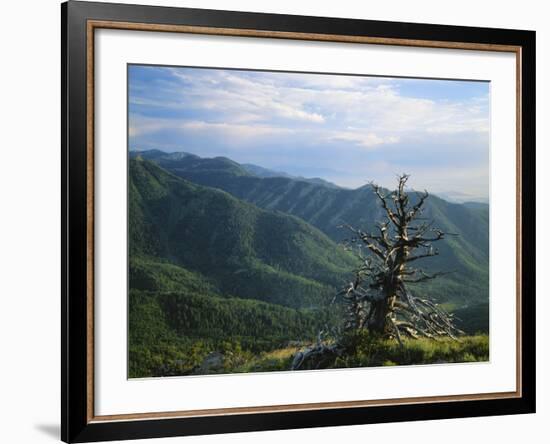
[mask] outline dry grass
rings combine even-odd
[[[411,365],[447,363],[480,362],[489,361],[489,343],[487,335],[465,336],[455,340],[448,338],[433,340],[425,338],[404,340],[403,348],[395,341],[378,339],[369,335],[365,331],[345,338],[347,352],[326,368],[349,368],[383,366]],[[289,371],[293,357],[301,348],[293,347],[287,347],[263,353],[248,360],[233,368],[226,368],[224,372],[231,373],[281,371]]]

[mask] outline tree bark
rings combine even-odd
[[[378,334],[385,335],[390,331],[390,328],[388,316],[390,312],[391,302],[387,297],[383,299],[372,303],[371,310],[371,314],[368,321],[368,329],[373,332]]]

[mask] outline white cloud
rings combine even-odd
[[[273,134],[263,130],[267,127],[292,127],[299,131],[310,131],[312,126],[329,140],[349,141],[365,147],[374,147],[406,140],[412,135],[425,134],[489,133],[489,125],[486,101],[482,98],[464,102],[438,101],[401,95],[397,79],[344,76],[310,75],[298,75],[286,73],[254,73],[224,70],[183,70],[171,68],[173,83],[167,82],[161,87],[162,97],[148,97],[139,89],[131,100],[137,105],[162,106],[173,109],[194,110],[208,114],[208,121],[212,123],[223,123],[238,128],[240,133]],[[352,132],[342,132],[343,128],[352,126],[362,129]],[[248,124],[250,128],[238,126]]]
[[[279,134],[289,134],[293,133],[293,130],[287,128],[283,128],[267,125],[249,125],[241,124],[219,123],[212,123],[201,121],[184,121],[177,124],[173,124],[172,127],[181,130],[195,131],[208,133],[217,132],[221,133],[225,137],[232,137],[248,139]]]
[[[211,136],[216,134],[230,142],[235,139],[252,139],[267,136],[292,134],[294,130],[284,127],[278,127],[265,124],[258,124],[252,125],[239,123],[209,122],[198,120],[176,119],[164,118],[147,118],[131,115],[129,120],[133,123],[129,126],[129,137],[135,137],[168,131],[178,131],[196,133],[200,133]]]
[[[399,141],[399,137],[395,136],[390,136],[382,137],[371,132],[349,131],[335,132],[331,134],[331,140],[348,142],[366,148],[372,148],[380,145],[396,143]]]
[[[130,115],[129,121],[130,121],[128,132],[130,137],[135,137],[153,133],[166,129],[170,127],[170,123],[164,120],[160,119],[152,119],[142,118],[138,116]]]
[[[206,75],[196,76],[185,75],[175,70],[171,70],[175,77],[186,82],[186,86],[174,91],[175,96],[184,96],[180,106],[191,106],[219,113],[228,121],[269,121],[276,118],[317,123],[324,123],[324,117],[319,113],[306,110],[303,103],[288,100],[283,88],[268,79],[263,81],[255,81],[229,71],[212,71]]]

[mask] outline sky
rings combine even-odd
[[[410,173],[409,185],[415,189],[422,189],[458,200],[487,201],[489,192],[490,83],[486,82],[380,77],[345,75],[130,65],[128,71],[129,146],[131,150],[159,149],[168,152],[183,151],[205,157],[225,156],[240,163],[249,163],[303,177],[320,177],[344,187],[357,188],[371,181],[392,188],[399,173]]]

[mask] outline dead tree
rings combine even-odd
[[[405,189],[409,176],[404,174],[399,177],[397,190],[386,194],[378,185],[372,184],[373,191],[385,212],[385,220],[377,223],[375,232],[365,231],[346,224],[342,226],[351,232],[352,236],[344,242],[345,248],[356,253],[360,260],[360,265],[355,271],[354,279],[337,294],[333,301],[341,300],[345,306],[344,332],[351,332],[366,329],[384,338],[396,339],[401,345],[403,337],[417,338],[421,336],[431,338],[446,336],[453,338],[464,333],[454,326],[453,316],[441,308],[431,299],[414,296],[407,285],[429,281],[449,272],[428,273],[415,266],[418,260],[438,255],[438,250],[433,247],[433,243],[443,240],[448,233],[433,227],[433,221],[426,221],[421,217],[424,205],[429,196],[427,192],[417,194],[413,203]],[[292,370],[325,368],[331,366],[338,357],[345,356],[348,351],[339,337],[331,341],[323,341],[321,333],[316,344],[296,354],[291,365]]]
[[[418,260],[438,255],[438,250],[433,247],[433,243],[443,240],[446,235],[442,230],[433,227],[433,222],[424,221],[421,216],[428,193],[416,193],[416,199],[413,203],[405,189],[409,176],[404,174],[398,178],[398,186],[395,191],[386,193],[378,185],[372,184],[373,191],[385,212],[385,220],[377,223],[375,232],[365,231],[349,225],[342,225],[353,234],[345,243],[345,248],[358,254],[361,264],[355,272],[354,280],[344,287],[337,297],[343,301],[346,307],[346,316],[344,328],[349,331],[363,328],[387,338],[394,338],[400,342],[403,336],[415,338],[422,336],[430,338],[441,336],[455,337],[462,332],[455,327],[452,316],[437,305],[433,300],[414,296],[408,288],[408,284],[428,281],[447,273],[439,272],[429,274],[414,266]]]

